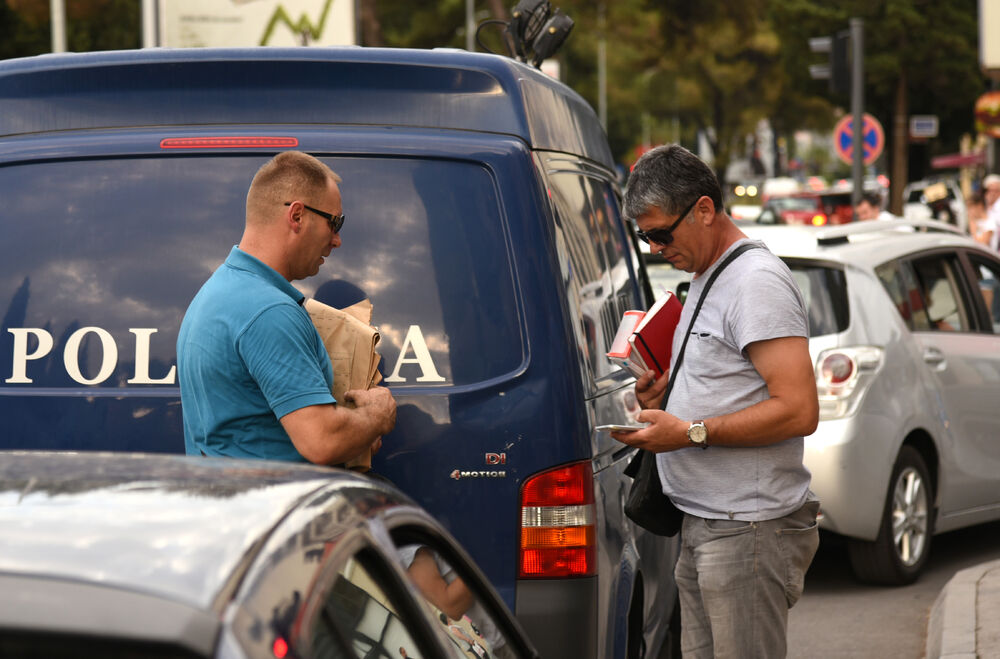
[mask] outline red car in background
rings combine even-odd
[[[763,224],[780,224],[821,226],[848,223],[853,221],[853,209],[850,190],[844,191],[805,191],[782,196],[773,196],[768,199],[755,222]]]

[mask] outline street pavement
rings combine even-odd
[[[925,659],[988,659],[1000,657],[1000,560],[985,563],[957,572],[941,591],[931,611],[928,621]]]

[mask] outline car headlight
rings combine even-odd
[[[875,376],[884,362],[884,351],[880,348],[872,346],[858,346],[825,350],[818,355],[815,368],[821,420],[840,418],[853,414]]]

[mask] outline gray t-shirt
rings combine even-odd
[[[738,411],[768,398],[767,386],[743,350],[752,342],[791,336],[808,336],[808,321],[802,297],[786,265],[765,248],[748,250],[731,262],[713,284],[695,322],[669,401],[666,411],[686,421],[702,420]],[[657,455],[663,490],[681,510],[705,518],[759,521],[778,518],[798,509],[806,501],[811,475],[802,463],[804,438],[798,436],[764,447],[741,448],[713,446],[709,435],[709,448],[690,447]],[[693,281],[673,341],[672,360],[676,360],[686,330],[705,283],[724,258],[740,244],[759,241],[742,240],[733,245],[713,266]]]

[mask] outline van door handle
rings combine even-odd
[[[635,447],[629,445],[625,445],[625,446],[615,451],[612,455],[612,461],[616,462],[629,453],[634,450]]]
[[[942,365],[945,361],[945,356],[941,350],[933,347],[924,348],[923,357],[924,361],[929,365],[937,367]]]

